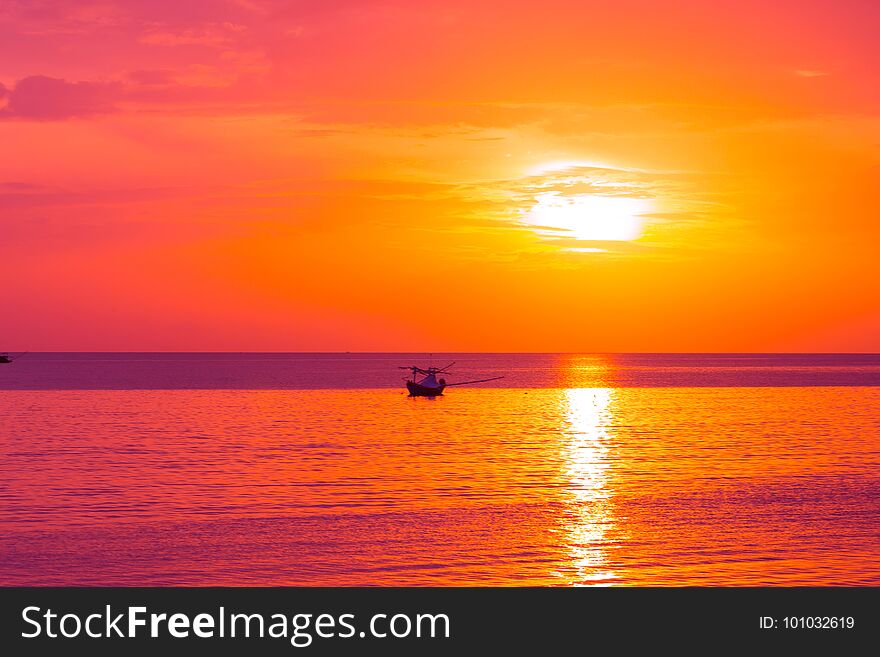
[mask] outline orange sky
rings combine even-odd
[[[880,93],[876,39],[880,8],[875,2],[645,2],[479,2],[180,0],[23,1],[0,4],[0,226],[2,230],[0,350],[837,351],[880,351]]]

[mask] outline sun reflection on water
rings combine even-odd
[[[612,417],[611,407],[615,391],[610,388],[578,388],[565,390],[563,401],[568,428],[568,440],[564,446],[565,475],[568,483],[569,507],[565,515],[565,530],[571,557],[569,577],[574,585],[610,585],[620,578],[608,568],[607,549],[609,542],[608,533],[613,524],[612,493],[608,484],[608,471],[610,463],[610,428]]]

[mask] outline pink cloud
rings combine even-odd
[[[167,85],[174,83],[173,72],[167,69],[143,69],[130,72],[127,77],[136,84],[148,86]]]
[[[93,115],[112,111],[116,85],[90,82],[71,82],[61,79],[38,75],[20,79],[10,91],[4,88],[0,92],[0,98],[6,97],[6,105],[0,109],[0,117],[39,120],[54,120]]]

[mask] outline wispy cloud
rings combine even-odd
[[[219,48],[231,45],[236,34],[243,32],[248,28],[244,25],[228,22],[216,24],[210,24],[194,29],[183,29],[179,30],[157,29],[151,30],[141,36],[139,40],[142,44],[166,46],[184,46],[199,45]]]

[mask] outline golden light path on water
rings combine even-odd
[[[612,492],[608,484],[608,471],[610,464],[610,431],[614,390],[607,388],[566,389],[562,402],[568,425],[568,440],[564,445],[564,459],[571,500],[571,509],[567,515],[567,531],[571,554],[571,566],[574,585],[609,585],[619,578],[608,568],[606,552],[607,534],[614,520],[611,505]]]

